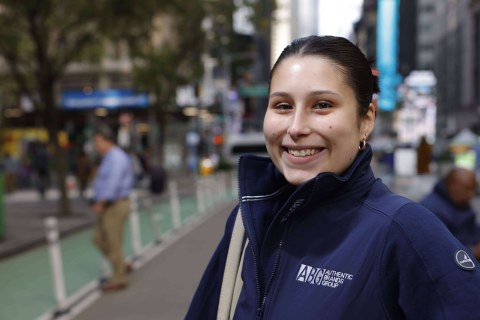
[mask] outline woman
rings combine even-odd
[[[367,60],[358,48],[344,38],[311,36],[297,40],[285,48],[271,71],[269,100],[264,122],[264,133],[270,159],[248,156],[241,158],[239,165],[240,203],[228,219],[225,234],[211,260],[194,297],[186,319],[232,318],[237,319],[479,319],[480,273],[466,249],[455,239],[435,216],[421,206],[390,192],[380,180],[375,179],[370,166],[372,152],[365,139],[373,132],[375,112],[371,99],[376,90],[376,82]],[[242,219],[246,241],[241,241],[238,272],[232,267],[231,258],[239,234],[243,237],[243,230],[237,220],[237,211]]]

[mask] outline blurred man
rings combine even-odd
[[[476,177],[473,171],[457,167],[450,170],[444,178],[436,184],[432,192],[423,199],[420,203],[438,216],[457,239],[472,250],[475,256],[480,260],[480,227],[476,222],[476,214],[471,205],[471,201],[475,195],[476,189]]]
[[[123,240],[124,226],[130,211],[129,195],[131,191],[133,182],[133,170],[130,158],[125,152],[115,145],[113,132],[107,127],[99,127],[96,131],[94,137],[94,145],[97,152],[102,156],[102,160],[97,172],[93,187],[94,187],[94,195],[93,210],[96,215],[96,222],[93,235],[95,244],[110,262],[112,269],[112,275],[111,279],[102,285],[102,291],[107,292],[123,289],[127,286],[127,281],[126,274],[128,267],[125,263],[123,249]]]

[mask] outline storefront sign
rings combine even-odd
[[[113,89],[109,90],[96,90],[87,92],[81,91],[71,91],[62,93],[61,104],[62,108],[67,109],[81,109],[104,108],[112,109],[129,107],[130,108],[141,108],[148,107],[149,103],[148,94],[136,92],[128,89]]]

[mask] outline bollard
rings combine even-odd
[[[233,172],[231,175],[231,193],[233,197],[236,197],[238,192],[237,190],[238,186],[238,184],[236,176]]]
[[[178,193],[178,189],[177,185],[175,181],[170,181],[168,185],[170,198],[171,211],[173,228],[177,229],[181,227],[180,206]]]
[[[160,244],[162,240],[161,238],[160,217],[154,212],[154,208],[153,201],[151,198],[147,198],[145,201],[147,209],[147,211],[149,215],[150,222],[153,230],[153,233],[155,237],[155,244]]]
[[[214,194],[212,177],[210,176],[209,176],[205,178],[206,186],[207,200],[208,198],[207,207],[210,208],[214,203]]]
[[[223,197],[226,201],[227,200],[229,199],[228,182],[228,178],[229,176],[227,172],[223,172],[223,177],[222,181],[223,189]]]
[[[130,204],[131,212],[130,216],[131,236],[133,252],[133,261],[140,257],[142,249],[141,241],[139,218],[138,207],[139,209],[138,203],[138,199],[137,195],[135,191],[133,191],[130,196]]]
[[[54,316],[58,316],[69,312],[67,305],[65,285],[63,267],[60,246],[59,242],[58,223],[57,219],[54,217],[48,217],[44,219],[44,223],[46,230],[46,236],[48,243],[48,247],[52,272],[52,276],[54,284],[54,290],[55,298],[57,306],[57,310],[55,311]]]
[[[197,210],[199,214],[200,214],[204,213],[206,209],[205,204],[205,193],[204,191],[202,179],[199,177],[197,177],[196,180],[196,190],[197,206]]]
[[[215,205],[218,201],[219,200],[218,197],[221,193],[221,188],[220,184],[219,175],[217,174],[211,178],[213,178],[213,191],[214,189],[213,196],[213,205]]]

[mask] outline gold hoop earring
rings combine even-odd
[[[365,150],[366,146],[366,141],[365,139],[361,141],[360,142],[358,148],[359,151],[361,151]]]

